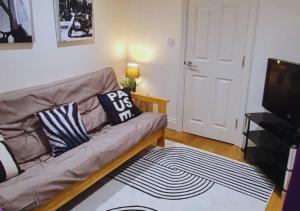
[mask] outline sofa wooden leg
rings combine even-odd
[[[165,133],[163,133],[163,135],[159,138],[158,138],[157,142],[157,146],[164,148],[165,146]]]

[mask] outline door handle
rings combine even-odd
[[[197,66],[193,65],[194,64],[190,61],[189,61],[185,64],[190,68],[197,68]]]

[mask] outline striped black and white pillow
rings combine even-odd
[[[21,172],[21,171],[16,163],[16,162],[13,155],[10,151],[7,145],[2,141],[0,141],[0,183],[12,178],[20,174]]]
[[[52,148],[52,153],[54,157],[56,157],[90,140],[85,127],[82,120],[76,103],[72,103],[67,105],[66,105],[59,108],[47,111],[40,112],[36,114],[36,115],[41,123],[44,131],[49,140],[49,142]]]

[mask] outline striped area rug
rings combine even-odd
[[[132,210],[141,211],[156,210],[161,211],[178,210],[191,211],[203,210],[208,211],[212,210],[233,211],[261,211],[265,209],[274,188],[272,183],[260,170],[253,166],[239,162],[194,148],[172,142],[168,142],[168,147],[162,149],[156,148],[141,155],[135,157],[116,170],[109,176],[111,180],[80,204],[73,209],[76,210],[92,210],[105,211],[110,210],[127,211]]]

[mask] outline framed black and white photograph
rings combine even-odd
[[[94,38],[93,19],[93,0],[54,0],[55,2],[54,7],[56,20],[57,36],[59,42],[72,41],[80,40],[93,39]]]
[[[30,0],[0,0],[0,43],[32,43],[32,30],[31,9],[31,5]]]

